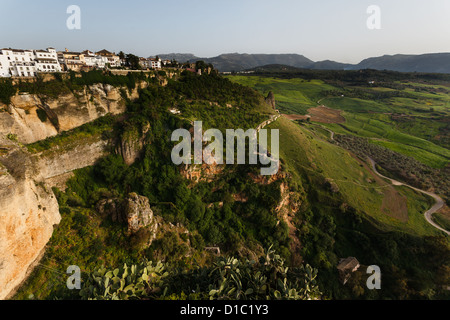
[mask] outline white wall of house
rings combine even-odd
[[[34,51],[35,54],[36,68],[38,72],[61,72],[61,66],[58,60],[58,58],[56,50],[52,48],[48,48],[47,51],[43,51],[39,50],[40,51]]]
[[[9,65],[10,65],[8,61],[7,60],[6,55],[3,54],[1,50],[0,52],[0,77],[10,77]]]
[[[161,64],[161,60],[157,61],[159,60],[151,60],[151,68],[154,69],[160,69],[162,68]]]
[[[39,50],[34,51],[28,50],[4,49],[0,50],[0,77],[31,77],[36,76],[38,72],[61,72],[61,67],[58,60],[56,51],[52,48],[48,48],[47,51]]]

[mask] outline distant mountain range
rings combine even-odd
[[[329,60],[315,62],[302,55],[296,54],[241,54],[237,53],[225,54],[210,58],[203,58],[190,54],[171,53],[173,54],[163,54],[157,55],[163,59],[174,59],[180,62],[194,62],[200,60],[213,64],[220,72],[242,71],[267,65],[284,65],[299,68],[310,69],[333,70],[355,70],[366,69],[387,70],[405,72],[448,73],[450,73],[450,53],[437,53],[417,55],[387,55],[365,59],[358,64],[349,64],[341,63]]]

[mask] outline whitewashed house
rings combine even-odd
[[[86,66],[90,67],[94,67],[102,69],[105,68],[106,64],[106,59],[103,59],[103,57],[92,52],[88,50],[86,50],[81,53],[84,54],[84,58]]]
[[[48,48],[47,51],[41,50],[36,50],[4,49],[0,50],[0,77],[32,77],[36,76],[38,72],[61,72],[61,67],[58,60],[57,54],[54,48]]]
[[[9,64],[9,63],[5,54],[4,56],[1,50],[0,53],[0,77],[10,77]]]
[[[109,65],[111,67],[120,67],[121,65],[121,61],[119,57],[114,53],[110,52],[105,49],[102,50],[96,53],[96,55],[100,56],[105,65]]]
[[[151,58],[149,60],[150,68],[153,69],[161,69],[162,67],[162,63],[161,59]]]
[[[9,72],[9,76],[18,77],[31,77],[36,75],[36,69],[33,51],[29,50],[11,49],[2,49],[0,53],[4,56],[3,60],[7,63],[5,67]]]
[[[36,68],[37,72],[61,72],[61,66],[58,60],[58,56],[56,50],[53,48],[47,48],[47,51],[41,50],[35,50],[34,52],[35,56]]]

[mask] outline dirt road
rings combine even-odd
[[[440,230],[450,236],[450,232],[444,229],[437,224],[432,220],[432,214],[438,211],[444,206],[444,200],[437,195],[433,193],[422,190],[409,185],[390,178],[384,176],[379,173],[376,168],[376,162],[368,156],[368,158],[372,166],[373,171],[379,176],[390,181],[393,185],[400,186],[406,186],[416,191],[427,195],[435,199],[436,203],[427,211],[424,214],[425,218],[429,224]]]

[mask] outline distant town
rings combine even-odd
[[[0,49],[0,77],[35,77],[40,73],[68,72],[71,71],[77,72],[88,71],[95,69],[118,69],[141,70],[157,70],[166,67],[178,67],[183,66],[172,60],[163,60],[158,57],[146,58],[136,56],[132,54],[125,54],[121,52],[117,54],[104,49],[97,52],[86,50],[82,52],[72,52],[67,49],[57,52],[54,48],[50,47],[44,50]],[[191,66],[188,64],[183,67],[189,70]]]

